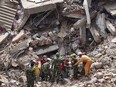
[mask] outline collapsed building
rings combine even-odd
[[[115,0],[61,0],[0,0],[0,41],[1,47],[0,52],[2,64],[1,65],[6,67],[8,68],[10,64],[12,66],[17,68],[18,64],[23,65],[21,64],[26,65],[28,62],[29,52],[28,48],[32,47],[34,50],[33,52],[38,56],[46,54],[46,55],[50,56],[54,54],[54,52],[59,52],[61,57],[62,56],[68,55],[73,52],[77,53],[80,51],[85,51],[91,55],[96,57],[100,57],[104,54],[102,53],[100,55],[101,49],[97,49],[97,45],[104,45],[104,47],[101,46],[103,52],[105,51],[108,55],[113,55],[109,57],[111,57],[115,58],[115,47],[116,41],[115,37],[116,33],[116,24],[115,20],[116,12],[116,4]],[[104,42],[103,41],[108,44],[101,44]],[[16,60],[19,59],[18,61]]]

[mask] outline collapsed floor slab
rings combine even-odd
[[[56,8],[56,3],[60,3],[64,1],[62,0],[51,0],[47,1],[49,0],[42,2],[44,1],[38,2],[36,2],[37,0],[30,1],[26,0],[21,0],[22,5],[26,13],[31,14],[32,14],[45,11]]]

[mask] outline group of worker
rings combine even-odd
[[[58,82],[61,81],[63,83],[65,78],[69,78],[71,80],[75,79],[73,78],[77,79],[78,78],[77,75],[78,73],[82,73],[78,71],[78,69],[77,65],[78,65],[82,62],[83,62],[84,68],[84,72],[85,76],[88,76],[90,73],[90,69],[92,62],[93,62],[91,58],[87,56],[85,52],[78,52],[78,54],[76,54],[74,53],[69,56],[63,57],[65,58],[60,58],[59,53],[56,53],[56,58],[52,59],[51,58],[47,58],[47,56],[42,56],[44,57],[34,60],[36,61],[31,60],[30,63],[30,68],[26,70],[27,82],[27,87],[34,87],[34,83],[36,80],[36,82],[41,81],[45,81],[56,82],[54,81]]]

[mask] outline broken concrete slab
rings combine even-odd
[[[116,29],[111,22],[107,20],[106,22],[106,26],[109,31],[110,31],[112,35],[116,35]]]
[[[90,29],[89,29],[96,43],[97,41],[97,43],[101,42],[100,34],[99,33],[95,27],[94,24],[93,27],[92,25]]]
[[[24,30],[21,30],[12,40],[12,42],[15,42],[23,38],[24,38],[25,34]]]
[[[29,14],[33,14],[36,13],[50,10],[56,8],[56,3],[61,3],[65,0],[50,0],[48,1],[49,0],[42,2],[44,1],[38,2],[40,3],[34,2],[38,0],[33,0],[35,1],[33,2],[25,0],[21,0],[22,5],[24,9],[25,13]]]
[[[57,50],[58,50],[59,46],[58,48],[58,45],[52,45],[50,46],[45,46],[42,48],[37,49],[35,52],[38,56],[39,55],[51,52]]]
[[[74,24],[74,28],[77,29],[78,29],[82,26],[86,24],[86,17],[85,16],[79,20]]]
[[[5,76],[1,75],[0,76],[0,82],[4,83],[8,83],[9,82],[7,78]]]
[[[112,43],[116,43],[116,37],[111,40]]]
[[[104,7],[106,10],[108,12],[113,16],[116,16],[116,2],[111,2],[107,3]]]
[[[106,40],[107,35],[105,29],[106,29],[106,25],[105,14],[103,12],[102,14],[98,14],[96,19],[96,23],[99,30],[100,28],[99,32],[100,31],[102,38],[103,36]]]
[[[4,34],[0,35],[0,45],[9,35],[9,33],[7,32]]]
[[[84,17],[82,18],[75,23],[74,23],[73,27],[76,29],[78,29],[83,26],[86,25],[86,21],[87,21],[86,17]],[[90,15],[92,20],[96,15],[96,11],[92,12]]]
[[[29,48],[29,42],[30,41],[26,40],[24,41],[23,41],[17,44],[17,45],[10,49],[10,54],[12,55],[16,55],[14,54],[21,53],[19,52],[27,48],[28,46]]]

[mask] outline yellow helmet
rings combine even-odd
[[[72,54],[70,55],[74,57],[78,56],[74,53]]]

